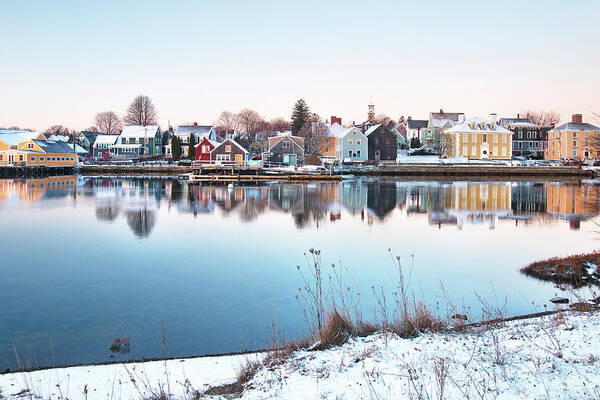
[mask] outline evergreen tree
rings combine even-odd
[[[306,123],[310,117],[310,110],[304,99],[299,99],[294,105],[292,113],[292,125],[291,129],[294,134],[298,134],[302,128]]]
[[[178,137],[174,135],[171,140],[171,154],[173,159],[178,161],[181,155],[181,145],[180,141]]]
[[[421,145],[420,141],[418,137],[413,137],[410,142],[410,147],[413,148],[420,148],[421,146]]]
[[[190,134],[188,148],[188,157],[190,160],[194,160],[195,158],[195,138],[193,134]]]

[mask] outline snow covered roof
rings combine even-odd
[[[517,123],[532,123],[532,121],[528,118],[500,118],[499,123],[499,125],[506,127],[508,125],[513,125]]]
[[[381,126],[381,124],[377,124],[372,126],[367,130],[366,130],[364,134],[368,137],[368,136]]]
[[[152,137],[156,135],[160,130],[159,126],[157,125],[139,126],[141,125],[129,125],[124,127],[119,137],[130,138],[128,137],[137,138]]]
[[[293,141],[298,145],[302,147],[304,146],[304,138],[302,137],[297,136],[293,136],[290,131],[286,131],[276,136],[270,137],[268,142],[269,146],[269,148],[271,148],[285,138],[289,138]]]
[[[41,140],[34,139],[33,142],[43,149],[45,153],[74,153],[72,144],[69,144],[61,141]]]
[[[592,131],[600,131],[600,128],[588,123],[577,124],[570,122],[564,124],[549,131],[550,132],[571,132]]]
[[[33,132],[21,130],[0,130],[0,141],[10,146],[16,145],[22,142],[34,139],[45,138],[42,133],[38,132]]]
[[[195,145],[195,147],[197,147],[202,144],[203,141],[205,140],[209,142],[213,147],[217,147],[220,143],[218,141],[210,140],[206,138],[204,138],[204,139]]]
[[[491,121],[483,118],[475,117],[469,119],[464,122],[453,127],[448,129],[445,133],[486,133],[511,134],[514,133],[505,128]]]
[[[409,119],[411,120],[407,120],[407,129],[421,129],[427,127],[428,123],[428,121],[426,120],[417,120]]]
[[[246,154],[248,154],[248,151],[242,146],[234,140],[232,139],[228,139],[221,143],[218,143],[213,150],[213,152],[216,148],[226,144],[229,142],[229,143],[233,144],[243,151]]]
[[[181,125],[177,127],[173,135],[184,137],[182,136],[189,137],[190,134],[194,134],[196,137],[209,135],[214,128],[213,126],[193,125],[190,126],[186,125]]]
[[[430,113],[430,117],[433,127],[437,128],[441,128],[445,126],[449,121],[453,125],[459,122],[462,116],[464,120],[464,113],[458,113],[436,112]]]
[[[330,136],[337,137],[342,137],[348,129],[342,126],[338,123],[337,122],[333,124],[328,128],[329,134]]]
[[[84,136],[91,144],[93,144],[96,138],[100,135],[102,135],[102,133],[101,132],[85,131],[81,131],[81,133],[80,134]]]
[[[536,128],[541,126],[530,122],[512,122],[514,123],[509,123],[505,125],[499,124],[501,125],[508,128],[511,127],[528,127],[532,128],[534,127]]]
[[[98,135],[94,143],[94,146],[101,144],[107,144],[111,145],[115,144],[117,140],[120,137],[117,135]]]
[[[52,134],[48,139],[48,140],[64,142],[68,142],[69,140],[69,136],[64,135],[60,135]]]

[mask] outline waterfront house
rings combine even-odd
[[[104,153],[106,159],[112,151],[113,147],[116,143],[119,137],[118,135],[98,135],[95,139],[94,143],[92,147],[92,153],[93,157],[99,157]]]
[[[319,144],[319,153],[322,157],[323,160],[330,161],[336,159],[336,143],[337,137],[348,129],[342,126],[338,121],[342,121],[340,118],[332,117],[332,124],[327,127],[327,131],[325,136],[321,137],[321,140]]]
[[[573,114],[571,121],[548,131],[548,142],[547,159],[552,160],[559,160],[571,158],[584,161],[600,159],[600,128],[588,123],[583,123],[582,118],[582,114]]]
[[[211,162],[222,163],[234,163],[240,165],[245,164],[248,160],[248,151],[242,146],[233,139],[227,139],[223,142],[218,144],[211,152]]]
[[[365,133],[368,145],[368,160],[377,162],[384,161],[396,160],[398,149],[398,140],[397,135],[392,132],[385,124],[377,124],[368,129]]]
[[[265,158],[264,155],[262,159],[272,164],[294,166],[298,166],[303,165],[305,153],[304,148],[304,138],[285,133],[268,138],[269,148]]]
[[[211,163],[211,152],[220,144],[216,141],[210,140],[206,138],[202,138],[199,143],[195,145],[195,160],[200,163]]]
[[[77,162],[77,158],[72,146],[64,142],[47,140],[43,133],[36,132],[9,130],[0,130],[0,165],[16,165],[28,167],[71,167],[75,166]]]
[[[471,159],[490,159],[509,160],[512,156],[512,132],[509,130],[497,124],[492,113],[492,119],[489,120],[477,117],[468,119],[464,122],[446,130],[443,135],[442,153],[442,157],[448,158],[457,157],[465,157]]]
[[[427,120],[414,120],[409,116],[406,122],[406,139],[410,147],[411,142],[417,138],[422,145],[423,140],[422,139],[421,130],[427,128],[428,122]]]
[[[530,119],[526,118],[521,118],[501,118],[498,124],[513,132],[512,139],[512,154],[518,156],[523,156],[535,159],[543,159],[547,150],[548,138],[548,131],[552,128],[548,126],[542,126],[532,123]]]
[[[174,136],[178,137],[181,145],[181,158],[188,158],[189,140],[191,135],[193,135],[195,144],[199,143],[203,139],[205,138],[212,141],[219,142],[223,140],[216,132],[214,126],[208,125],[199,125],[195,123],[192,125],[182,125],[178,126],[173,135]],[[171,157],[171,143],[169,140],[169,144],[165,147],[165,154],[167,157]]]
[[[368,154],[368,139],[359,128],[354,126],[343,131],[336,132],[336,160],[340,161],[363,162],[367,160]]]
[[[465,119],[464,113],[458,113],[454,112],[452,113],[444,112],[441,108],[438,112],[431,112],[429,118],[427,125],[426,133],[421,142],[434,150],[437,154],[441,153],[443,133],[448,129],[456,125],[463,123]]]
[[[78,139],[84,148],[85,148],[91,152],[93,148],[96,138],[103,133],[98,132],[88,131],[81,131],[78,136]]]
[[[138,125],[130,125],[124,127],[115,144],[111,148],[113,157],[120,159],[132,159],[146,157],[154,157],[162,154],[162,133],[160,127],[157,125],[142,126]]]

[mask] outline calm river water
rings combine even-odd
[[[280,184],[240,187],[191,186],[167,179],[92,178],[70,176],[30,180],[0,180],[0,257],[0,370],[17,367],[15,351],[26,366],[57,365],[169,356],[211,354],[261,348],[272,343],[273,322],[285,339],[304,335],[306,328],[296,294],[302,282],[296,266],[304,263],[304,253],[310,248],[321,249],[324,266],[341,261],[354,288],[359,288],[367,315],[373,303],[371,286],[391,293],[397,275],[387,250],[400,257],[406,272],[410,272],[410,290],[430,304],[445,305],[448,301],[476,317],[481,314],[481,301],[504,308],[509,315],[536,311],[560,290],[553,285],[522,276],[518,269],[534,260],[597,249],[600,235],[591,219],[596,215],[598,197],[592,184],[537,182],[421,182],[377,179],[347,180],[340,183]],[[110,353],[109,346],[116,337],[130,337],[132,350],[126,354]],[[161,320],[165,326],[166,350],[161,344]]]

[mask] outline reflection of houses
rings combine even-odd
[[[363,211],[367,204],[367,187],[363,182],[354,180],[352,181],[342,181],[341,185],[341,202],[344,208],[345,208],[353,215],[358,215]]]
[[[581,222],[598,215],[600,207],[600,200],[597,187],[591,185],[573,184],[552,184],[547,186],[546,191],[546,206],[547,212],[555,215],[562,219],[570,222],[571,229],[579,229]]]
[[[452,186],[452,195],[446,198],[446,202],[447,206],[446,210],[448,214],[456,217],[459,227],[465,223],[476,224],[489,222],[490,227],[494,227],[498,217],[505,217],[511,214],[511,187],[510,183],[467,183],[461,184],[457,183]]]
[[[367,183],[367,210],[370,215],[374,215],[382,221],[396,206],[396,197],[397,191],[395,182],[377,181]]]
[[[524,215],[529,216],[538,213],[542,213],[546,212],[546,202],[545,183],[537,183],[519,182],[512,185],[511,202],[511,208],[514,215]]]
[[[77,180],[75,176],[56,176],[54,177],[48,177],[22,180],[12,179],[6,179],[0,180],[0,201],[11,198],[16,198],[25,201],[37,201],[51,198],[64,197],[72,193],[77,184]]]

